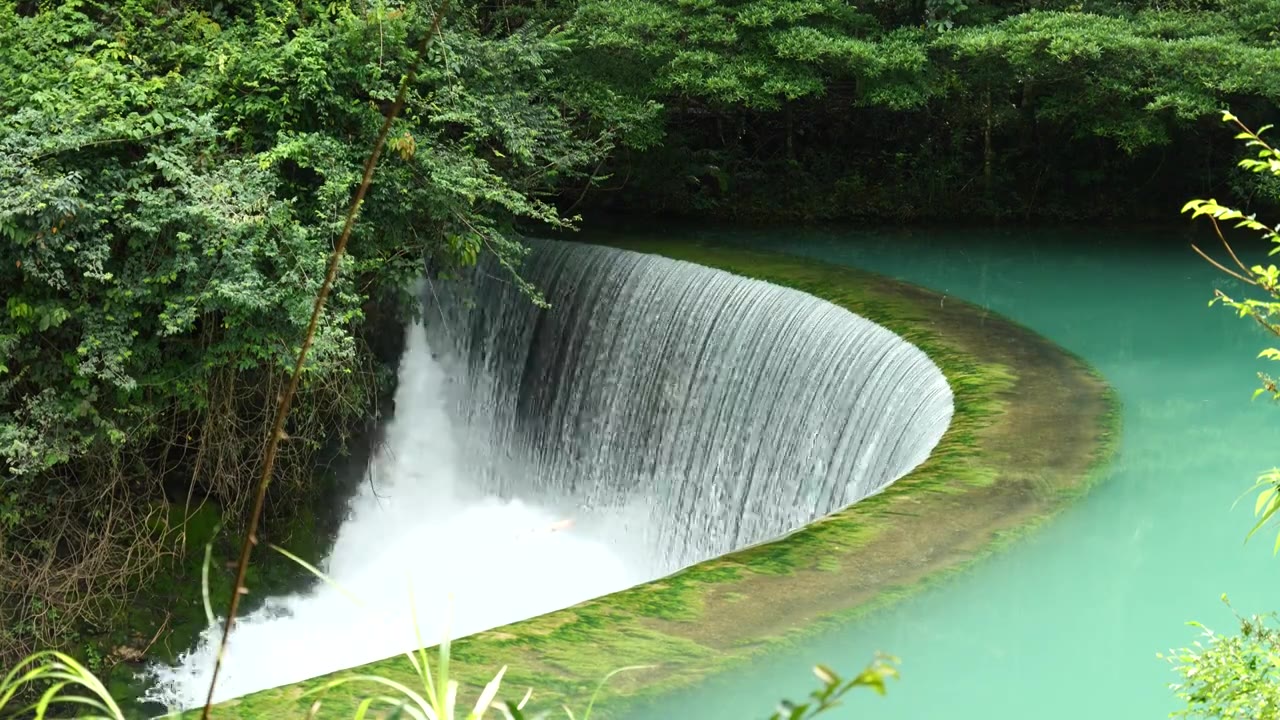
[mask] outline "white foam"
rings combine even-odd
[[[434,645],[446,630],[455,638],[555,610],[641,582],[653,575],[628,562],[608,536],[611,523],[565,515],[564,509],[477,494],[462,476],[447,408],[445,372],[432,357],[422,327],[409,328],[397,395],[397,415],[388,426],[385,449],[375,460],[323,567],[334,582],[360,599],[360,604],[327,584],[309,592],[268,600],[262,608],[241,618],[232,635],[214,699],[220,701],[378,660],[417,647],[410,597],[423,640]],[[204,631],[195,649],[182,655],[175,666],[153,666],[146,671],[154,683],[143,699],[184,710],[204,703],[221,630],[221,621]]]

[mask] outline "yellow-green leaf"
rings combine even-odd
[[[1255,506],[1255,516],[1261,513],[1264,507],[1274,500],[1277,490],[1274,486],[1266,489],[1259,493]]]

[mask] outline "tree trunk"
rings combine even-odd
[[[794,126],[792,108],[788,103],[785,110],[786,128],[785,148],[786,150],[786,156],[789,163],[795,164],[796,160],[794,149]]]
[[[984,189],[988,199],[991,195],[992,191],[993,161],[992,134],[993,121],[992,117],[991,94],[989,88],[985,95],[985,122],[983,136],[984,147],[983,152],[983,171]]]

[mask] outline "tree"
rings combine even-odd
[[[1150,205],[1198,186],[1217,168],[1218,143],[1203,143],[1203,120],[1225,105],[1274,112],[1280,95],[1280,60],[1274,30],[1275,0],[1192,2],[883,2],[857,5],[819,0],[707,0],[703,2],[580,0],[571,16],[578,43],[576,77],[608,80],[619,93],[659,104],[662,141],[644,153],[620,153],[608,167],[620,180],[619,205],[696,213],[823,218],[987,215],[1130,216],[1136,207],[1167,213]],[[1195,161],[1168,163],[1180,155]]]

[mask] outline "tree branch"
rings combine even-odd
[[[248,591],[244,584],[253,546],[257,544],[257,529],[265,503],[266,492],[271,480],[280,441],[284,434],[285,421],[297,390],[305,361],[314,339],[322,312],[335,280],[362,202],[370,186],[374,172],[392,125],[405,104],[409,88],[415,80],[419,66],[439,31],[450,0],[442,0],[433,17],[430,29],[420,42],[417,54],[408,72],[402,80],[396,99],[386,116],[383,125],[365,164],[362,180],[348,210],[344,227],[330,258],[325,278],[315,299],[309,324],[286,390],[279,401],[271,434],[267,439],[263,467],[245,537],[241,546],[235,581],[207,695],[201,716],[202,720],[209,720],[217,681],[241,598]]]

